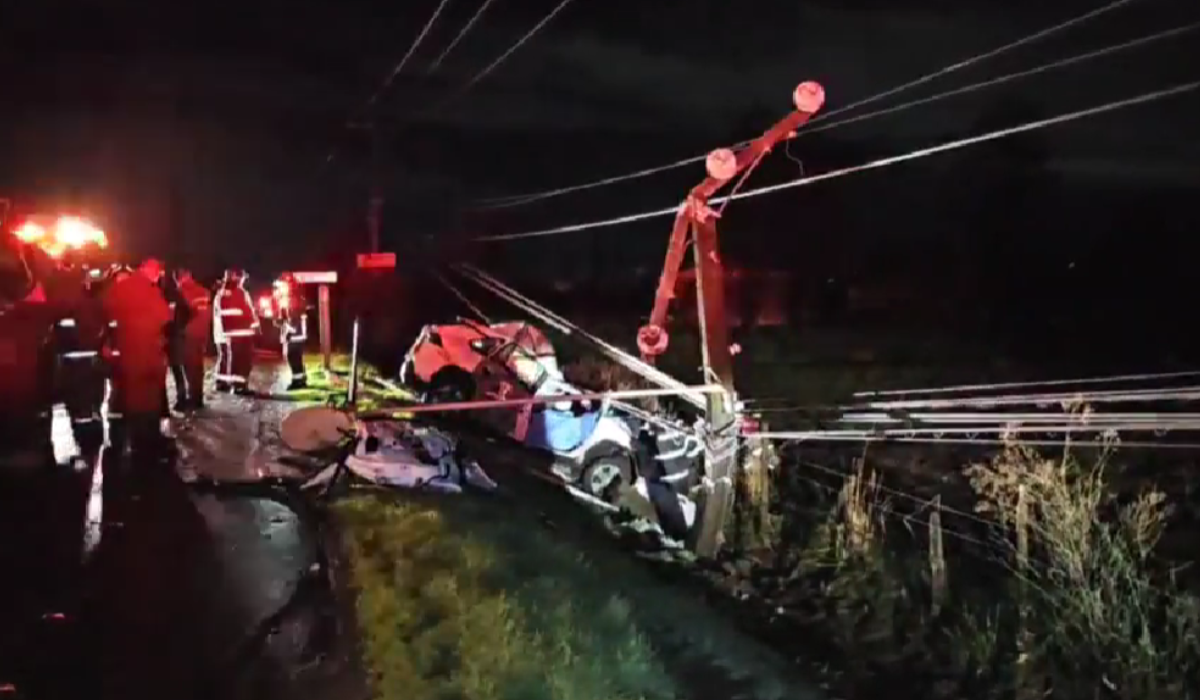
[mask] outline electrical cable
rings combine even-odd
[[[942,527],[942,534],[966,543],[974,545],[997,556],[1007,554],[996,545],[951,529]],[[931,523],[913,515],[898,512],[886,504],[878,503],[874,505],[884,514],[896,518],[907,525],[916,524],[928,530],[934,529]],[[999,529],[998,524],[941,504],[937,506],[939,511],[955,515],[961,515],[974,522],[981,523],[991,530]],[[892,495],[901,494],[904,499],[917,502],[923,509],[933,506],[934,502],[877,484],[880,490]],[[841,489],[808,477],[800,477],[807,483],[834,494],[840,493]],[[819,471],[824,471],[843,480],[843,484],[851,475],[821,466]],[[817,467],[816,463],[800,461],[803,466]]]
[[[893,443],[934,445],[938,444],[949,445],[997,446],[1014,445],[1037,447],[1067,447],[1153,449],[1175,449],[1200,450],[1200,443],[1176,443],[1153,441],[1083,441],[1067,439],[1063,440],[1037,440],[1023,439],[1016,441],[1006,439],[914,437],[915,438],[881,436],[812,438],[795,433],[772,432],[748,433],[744,436],[778,441],[797,442],[812,442]]]
[[[866,410],[889,411],[920,409],[939,409],[973,407],[977,408],[1082,403],[1130,403],[1185,402],[1200,400],[1200,384],[1162,389],[1149,389],[1020,394],[963,397],[955,398],[880,401],[837,405],[821,405],[803,404],[757,407],[749,408],[754,413],[806,412],[818,410],[827,411],[862,411]]]
[[[1046,380],[960,385],[928,388],[854,392],[853,397],[860,398],[894,396],[921,394],[940,394],[1036,387],[1043,386],[1083,385],[1111,383],[1149,381],[1200,376],[1200,369],[1174,372],[1129,374],[1071,379]]]
[[[489,7],[496,0],[485,0],[479,8],[450,43],[446,47],[441,54],[438,55],[426,70],[426,76],[430,75],[438,69],[447,57],[482,17]]]
[[[390,87],[395,78],[399,75],[422,43],[450,0],[441,0],[434,11],[405,54],[392,70],[377,90],[368,100],[364,109],[369,111]]]
[[[371,109],[386,92],[395,79],[399,75],[420,46],[445,7],[450,0],[440,0],[438,5],[405,54],[384,79],[380,85],[359,111],[369,113]],[[335,159],[338,150],[336,145],[328,154],[322,164],[321,170]]]
[[[474,304],[470,300],[467,296],[440,273],[435,273],[435,278],[468,308],[482,323],[490,325],[492,321]]]
[[[426,116],[439,111],[455,100],[460,98],[473,87],[489,75],[536,34],[574,0],[562,0],[532,28],[515,43],[488,65],[474,76],[457,91],[443,100],[425,113]]]
[[[810,124],[859,107],[867,105],[919,86],[1063,31],[1129,4],[1136,0],[1115,0],[1106,5],[985,52],[973,56],[907,82],[823,114],[814,116]],[[705,161],[709,154],[705,154],[638,171],[553,190],[490,198],[479,200],[477,208],[486,209],[507,208],[566,194],[640,178],[692,164]],[[743,146],[750,141],[744,141],[735,145],[735,148]]]
[[[709,204],[718,204],[730,199],[742,199],[764,195],[820,182],[917,159],[1025,132],[1116,110],[1183,94],[1200,87],[1200,79],[1196,81],[1149,92],[1083,109],[996,130],[912,151],[896,156],[891,156],[849,167],[836,169],[823,173],[743,192],[730,196],[714,197]],[[614,226],[676,214],[680,206],[669,207],[597,221],[521,233],[511,233],[475,238],[480,241],[538,238]]]
[[[883,167],[1034,130],[1190,92],[1200,87],[1200,81],[1195,81],[1051,117],[948,142],[899,155],[880,159],[863,164],[838,169],[815,175],[712,199],[709,204],[719,204],[725,201],[759,196]],[[615,226],[675,214],[680,208],[676,206],[603,220],[520,233],[477,237],[475,241],[500,241],[526,239],[573,233],[598,228]]]
[[[1010,73],[924,98],[909,101],[897,105],[813,127],[806,127],[796,133],[796,138],[903,111],[915,107],[940,101],[952,97],[999,85],[1018,79],[1069,66],[1149,44],[1158,41],[1176,37],[1199,28],[1199,21],[1117,44],[1040,65],[1033,68]]]
[[[1157,41],[1178,36],[1200,27],[1200,21],[1149,35],[1118,44],[1037,66],[1033,68],[1007,74],[928,97],[910,101],[880,110],[799,130],[785,142],[785,152],[793,139],[899,112],[952,97],[970,93],[1018,79],[1069,66],[1148,44]],[[763,152],[746,170],[740,179],[730,191],[731,195],[736,193],[767,153]],[[729,200],[727,198],[717,213],[722,213]],[[786,156],[793,158],[789,151]]]

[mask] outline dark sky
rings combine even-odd
[[[344,127],[404,54],[438,0],[249,0],[245,2],[6,0],[0,1],[0,190],[83,205],[104,223],[119,247],[213,262],[223,256],[261,266],[291,264],[332,246],[359,246],[368,172],[362,137]],[[384,166],[389,195],[387,233],[391,243],[448,228],[456,207],[476,197],[571,184],[691,156],[760,131],[789,109],[791,89],[802,79],[820,79],[833,109],[1102,5],[1101,1],[1018,2],[997,0],[915,1],[576,0],[501,67],[434,117],[413,117],[455,91],[538,21],[559,0],[499,0],[435,73],[425,70],[478,7],[481,0],[451,0],[443,17],[379,104],[374,116],[391,127]],[[1200,78],[1199,31],[1164,43],[838,130],[813,139],[815,152],[840,148],[874,158],[964,135],[1000,100],[1024,106],[1013,113],[1045,116]],[[1140,187],[1200,188],[1200,99],[1195,94],[1154,105],[1138,107],[1046,132],[1041,167],[1068,178]],[[1195,0],[1139,0],[1085,25],[880,104],[885,106],[1200,19]],[[672,204],[702,172],[697,167],[640,182],[623,194],[587,193],[549,208],[488,224],[497,227],[541,227]],[[932,164],[897,165],[894,177],[910,178]],[[850,199],[854,190],[830,183],[821,191]],[[757,184],[796,174],[790,164]]]

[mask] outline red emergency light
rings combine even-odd
[[[109,245],[105,232],[94,224],[82,218],[74,216],[61,216],[54,220],[44,223],[37,217],[27,220],[14,230],[14,234],[23,242],[40,247],[50,256],[56,258],[61,257],[67,250],[78,250],[91,246],[103,249]]]
[[[259,298],[259,305],[260,315],[264,318],[273,318],[273,306],[271,297],[264,295]]]

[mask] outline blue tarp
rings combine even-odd
[[[547,405],[544,410],[536,411],[532,415],[525,441],[526,446],[558,453],[564,453],[576,449],[588,439],[596,428],[601,416],[600,410],[588,411],[579,416],[570,410],[557,410]]]

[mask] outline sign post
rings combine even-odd
[[[320,284],[318,288],[319,328],[320,344],[323,357],[323,365],[326,371],[331,371],[331,341],[330,300],[329,284]]]
[[[329,285],[337,282],[338,277],[336,271],[323,271],[319,272],[294,272],[293,276],[298,284],[318,284],[319,341],[323,358],[323,364],[326,371],[331,370],[331,348],[332,336],[330,314],[330,294]]]

